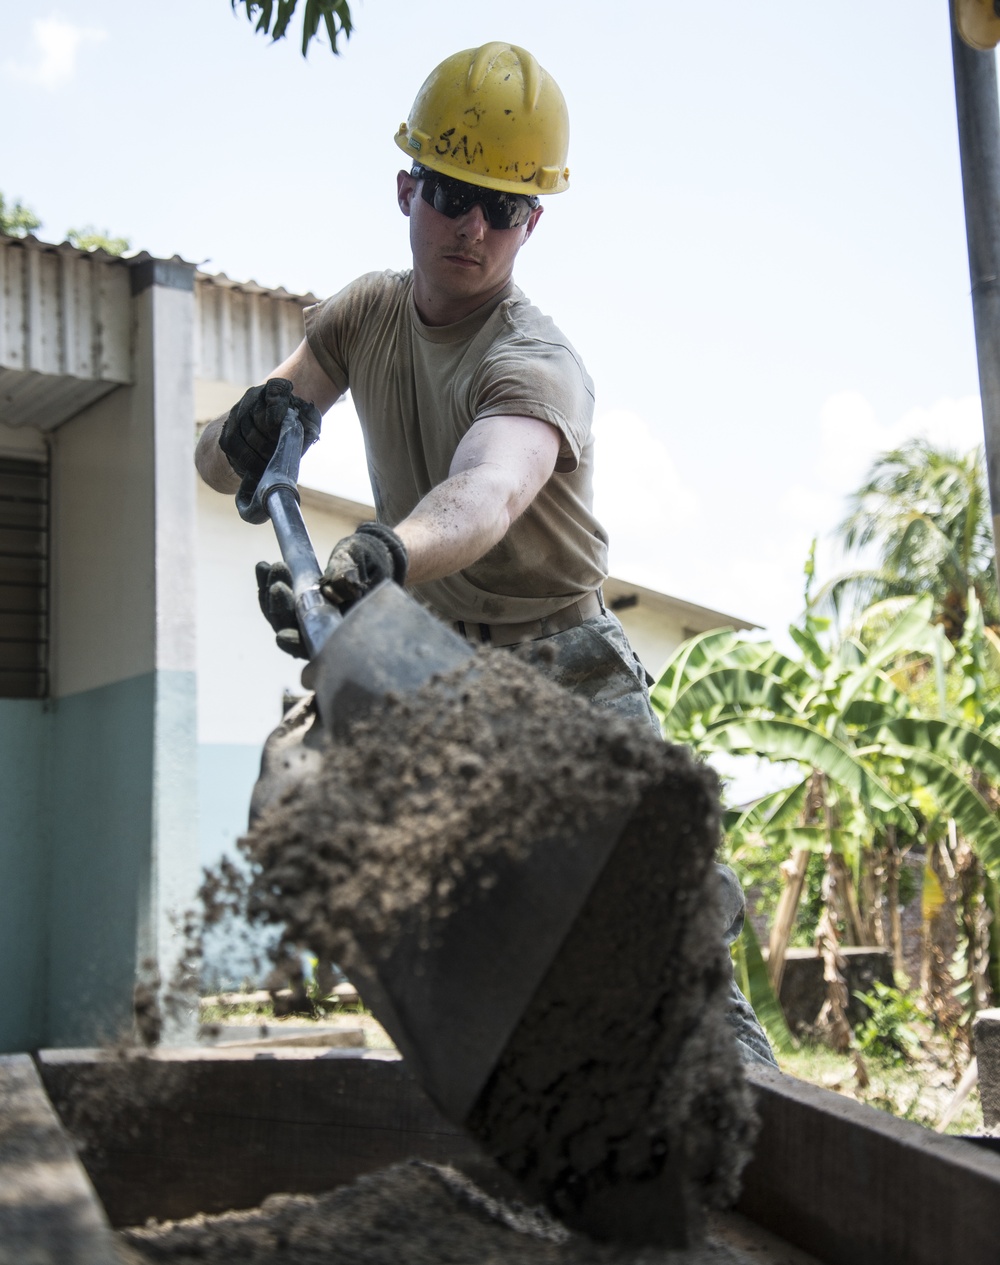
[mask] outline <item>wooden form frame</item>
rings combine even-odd
[[[750,1069],[749,1074],[762,1124],[755,1155],[745,1171],[739,1210],[830,1265],[995,1265],[1000,1258],[1000,1156],[963,1139],[941,1135],[846,1097],[768,1069]]]
[[[456,1165],[493,1193],[504,1194],[506,1180],[469,1139],[442,1118],[393,1052],[342,1050],[215,1050],[168,1050],[121,1064],[95,1051],[44,1051],[34,1062],[24,1054],[0,1060],[0,1191],[0,1229],[0,1265],[118,1265],[107,1226],[251,1205],[277,1190],[325,1190],[412,1155]],[[1000,1156],[960,1139],[945,1137],[768,1069],[749,1069],[763,1125],[755,1156],[746,1171],[739,1212],[828,1265],[994,1265],[998,1258],[997,1211],[1000,1207]],[[54,1110],[86,1122],[89,1180],[76,1160]],[[88,1117],[87,1094],[110,1083],[117,1087]]]
[[[0,1056],[0,1265],[120,1265],[108,1219],[66,1133],[45,1092],[33,1060],[27,1055]]]

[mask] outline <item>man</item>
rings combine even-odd
[[[324,413],[350,385],[365,433],[379,526],[337,546],[324,589],[333,600],[356,597],[370,584],[391,575],[471,639],[506,646],[588,624],[589,675],[596,701],[651,719],[644,677],[614,616],[602,611],[599,588],[607,573],[607,536],[591,512],[593,388],[578,356],[561,332],[523,297],[511,281],[515,258],[543,214],[538,195],[567,188],[568,117],[559,87],[524,50],[493,44],[452,57],[431,73],[396,141],[418,164],[397,176],[397,202],[410,223],[413,273],[366,276],[306,315],[307,338],[273,374]],[[207,481],[220,491],[234,491],[241,476],[258,477],[272,449],[289,391],[274,383],[249,393],[231,417],[209,425],[198,447],[198,467]],[[310,439],[319,433],[319,417],[312,417]],[[263,605],[272,607],[265,575]],[[595,675],[594,657],[602,659],[600,682]]]
[[[593,385],[569,340],[513,284],[514,259],[542,218],[541,197],[567,189],[568,115],[559,87],[524,48],[494,43],[447,58],[426,80],[395,140],[414,164],[397,175],[397,203],[409,222],[412,272],[369,274],[305,313],[306,338],[265,385],[251,389],[229,415],[206,428],[196,454],[198,469],[209,484],[221,492],[252,491],[274,449],[282,418],[291,401],[305,417],[307,443],[319,437],[321,415],[350,387],[363,429],[377,518],[335,546],[320,586],[329,599],[345,607],[387,577],[396,580],[471,641],[514,647],[559,682],[596,705],[659,727],[648,698],[646,675],[615,616],[604,608],[599,589],[607,574],[607,535],[592,514]],[[261,604],[284,649],[301,653],[283,568],[257,567]],[[743,895],[728,871],[726,926],[736,935],[743,921]],[[740,1032],[750,1055],[770,1059],[769,1047],[739,994],[750,1036]]]

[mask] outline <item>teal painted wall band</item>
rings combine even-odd
[[[222,856],[235,854],[235,841],[246,831],[251,793],[260,769],[261,749],[259,745],[233,744],[200,744],[198,748],[198,789],[200,864],[204,867],[215,865]]]
[[[49,802],[49,782],[46,757],[52,729],[52,717],[41,702],[33,700],[0,700],[0,936],[0,955],[4,964],[5,985],[0,1006],[0,1052],[18,1052],[36,1048],[43,1043],[47,970],[47,917],[49,854],[46,809]]]
[[[149,899],[152,819],[155,674],[151,673],[60,699],[54,717],[51,841],[52,877],[48,916],[49,934],[46,1041],[53,1046],[91,1045],[114,1039],[130,1028],[140,905]]]
[[[198,876],[197,793],[195,730],[196,679],[193,671],[146,674],[44,704],[23,700],[0,700],[0,803],[4,821],[0,851],[0,946],[11,982],[0,1008],[0,1052],[27,1050],[41,1046],[94,1045],[130,1030],[133,985],[144,943],[163,953],[169,936],[169,900],[190,901]]]

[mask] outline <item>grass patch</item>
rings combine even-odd
[[[909,1120],[931,1129],[935,1129],[948,1107],[964,1069],[956,1064],[947,1043],[922,1032],[919,1047],[910,1058],[899,1064],[868,1055],[860,1055],[869,1083],[865,1087],[860,1082],[855,1051],[840,1055],[823,1045],[803,1043],[798,1049],[777,1056],[781,1071],[810,1083],[840,1093],[900,1118]],[[977,1086],[971,1092],[956,1117],[944,1131],[950,1135],[966,1135],[981,1132],[984,1125]]]

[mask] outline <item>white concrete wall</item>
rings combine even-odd
[[[259,748],[270,731],[280,722],[284,692],[303,693],[299,678],[303,664],[280,651],[258,605],[255,572],[256,561],[275,561],[280,555],[271,525],[252,526],[240,519],[232,498],[212,491],[199,479],[197,483],[197,519],[198,547],[196,573],[198,710],[198,740],[200,744],[249,744]],[[337,541],[354,530],[361,518],[312,508],[304,505],[303,516],[321,562]]]
[[[197,479],[197,562],[198,800],[200,861],[203,866],[213,866],[223,854],[233,854],[236,841],[245,829],[251,793],[258,772],[263,742],[281,720],[285,694],[303,694],[300,677],[304,663],[281,652],[258,606],[255,573],[256,561],[275,561],[280,555],[271,525],[252,526],[240,520],[232,498],[215,493]],[[325,559],[333,545],[371,514],[359,506],[356,512],[333,512],[304,505],[304,516],[320,560]],[[212,958],[207,964],[209,974],[218,969],[228,983],[240,983],[244,967]]]
[[[50,670],[53,696],[73,695],[153,671],[156,657],[154,492],[151,480],[153,441],[151,421],[141,410],[133,387],[119,389],[56,431],[52,439],[52,597]]]
[[[27,716],[0,708],[0,750],[19,738],[33,759],[20,772],[21,787],[33,798],[33,813],[16,815],[17,839],[5,841],[19,858],[9,882],[30,906],[28,917],[39,938],[33,949],[39,1005],[11,1025],[0,1019],[0,1048],[45,1044],[93,1044],[130,1026],[135,975],[147,957],[169,978],[180,944],[174,920],[192,899],[197,882],[196,690],[194,651],[194,498],[190,454],[193,413],[193,268],[141,261],[118,319],[129,331],[131,386],[105,385],[109,392],[51,433],[51,699],[33,704]],[[18,923],[6,918],[0,925],[0,950],[7,961]],[[29,452],[39,441],[3,433],[0,442]]]
[[[0,422],[0,454],[7,456],[28,459],[44,459],[48,453],[44,435],[33,428],[23,427],[14,427]]]

